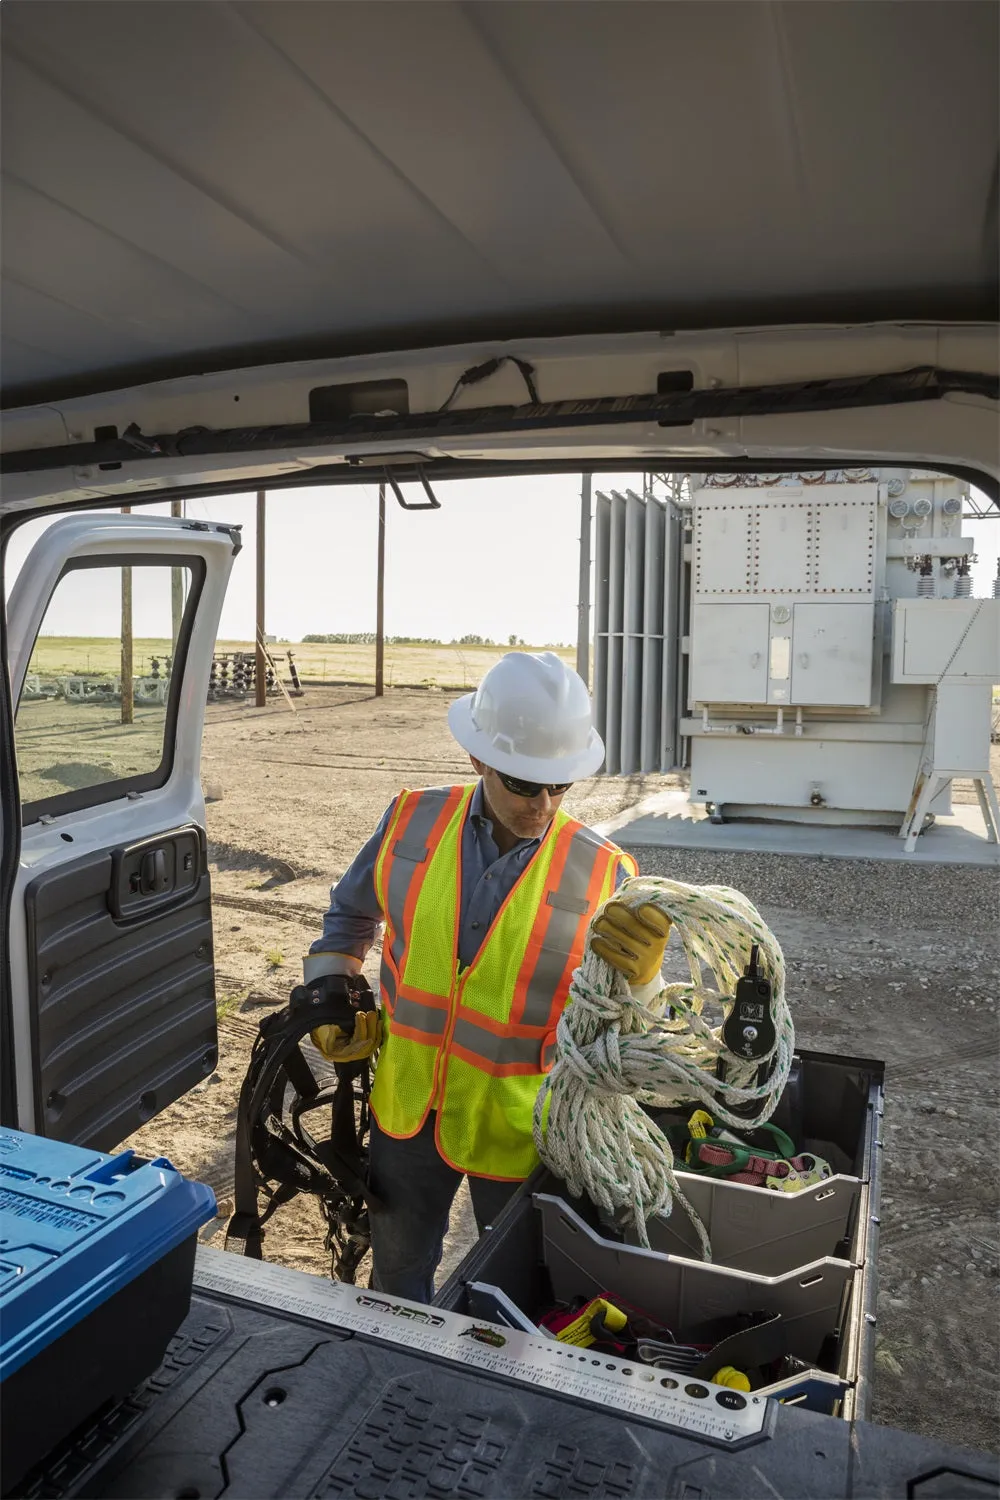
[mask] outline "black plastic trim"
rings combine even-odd
[[[829,455],[782,460],[727,459],[711,460],[699,456],[671,453],[658,460],[618,459],[581,455],[579,461],[569,464],[565,459],[527,461],[419,457],[427,476],[435,482],[589,473],[594,477],[617,474],[756,473],[780,474],[837,467],[910,467],[893,456],[861,455],[831,465]],[[372,484],[372,469],[385,467],[386,455],[366,455],[359,459],[317,466],[290,474],[257,475],[241,480],[206,484],[177,490],[167,487],[132,499],[133,510],[163,502],[167,499],[201,499],[254,494],[265,488],[271,497],[285,490]],[[11,531],[42,514],[70,514],[76,511],[119,510],[121,498],[110,496],[103,500],[88,499],[50,506],[42,503],[0,519]],[[991,503],[1000,509],[1000,479],[967,465],[937,462],[930,466],[939,474],[966,481],[983,492]],[[406,454],[406,463],[412,467],[414,455]]]
[[[151,772],[62,793],[21,805],[21,825],[37,822],[42,816],[57,816],[119,800],[129,794],[150,791],[166,784],[172,774],[181,686],[186,673],[190,641],[207,571],[205,560],[195,555],[137,554],[71,559],[61,573],[55,588],[69,572],[112,567],[158,566],[184,568],[191,573],[191,584],[173,659],[174,665],[166,708],[162,755],[159,765]]]
[[[939,400],[956,392],[1000,400],[1000,378],[979,372],[920,366],[903,371],[722,389],[534,401],[522,404],[384,416],[357,416],[346,420],[218,429],[194,428],[148,436],[133,422],[117,440],[66,444],[0,454],[0,473],[21,474],[108,463],[265,452],[372,441],[447,441],[470,436],[587,429],[653,422],[675,425],[701,420],[854,409]]]

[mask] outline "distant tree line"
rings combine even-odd
[[[385,637],[388,644],[424,646],[442,646],[446,644],[460,646],[496,647],[498,643],[491,638],[474,633],[468,633],[447,643],[438,638],[415,637],[399,635]],[[354,645],[373,645],[377,639],[373,632],[343,632],[326,634],[312,633],[302,636],[301,644]],[[525,647],[528,643],[522,638],[512,633],[508,638],[508,647]],[[569,649],[561,643],[549,643],[557,649]]]
[[[372,632],[355,632],[351,633],[307,634],[302,637],[302,644],[353,644],[367,645],[376,643],[376,635]],[[444,644],[439,638],[425,638],[405,636],[387,636],[386,641],[390,644],[397,644],[438,646]]]

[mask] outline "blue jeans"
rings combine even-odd
[[[420,1132],[410,1139],[398,1140],[381,1132],[373,1118],[370,1127],[370,1181],[373,1192],[382,1200],[383,1207],[369,1215],[373,1258],[372,1288],[429,1304],[434,1296],[434,1276],[442,1255],[451,1207],[464,1174],[450,1167],[438,1153],[434,1139],[435,1115],[432,1111]],[[493,1221],[520,1183],[468,1175],[472,1204],[479,1233]]]

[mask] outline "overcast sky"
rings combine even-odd
[[[505,643],[512,632],[531,644],[576,643],[580,475],[569,475],[442,483],[436,487],[443,506],[439,511],[407,513],[387,498],[385,633],[452,639],[472,632]],[[377,485],[276,492],[268,500],[267,561],[267,632],[294,641],[309,633],[374,631],[375,620],[377,521]],[[191,517],[243,523],[246,544],[235,564],[220,628],[221,638],[248,640],[253,638],[255,587],[255,502],[252,495],[189,501]],[[45,632],[112,636],[119,631],[119,605],[114,590],[95,602],[92,586],[87,589],[87,623],[81,621],[80,600],[64,586],[45,623]],[[965,523],[963,532],[974,537],[980,562],[974,567],[974,593],[988,597],[996,570],[1000,519]],[[135,602],[135,635],[165,634],[169,617],[166,591],[149,601],[145,619],[139,597]],[[26,552],[48,522],[30,522],[13,536],[8,551],[8,589]],[[639,476],[616,475],[594,486],[642,489]],[[149,508],[152,513],[170,513],[166,504]]]

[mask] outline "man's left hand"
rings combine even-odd
[[[671,920],[654,905],[648,903],[635,910],[619,898],[612,898],[593,922],[591,944],[592,950],[629,980],[630,985],[645,986],[659,976],[671,927]]]

